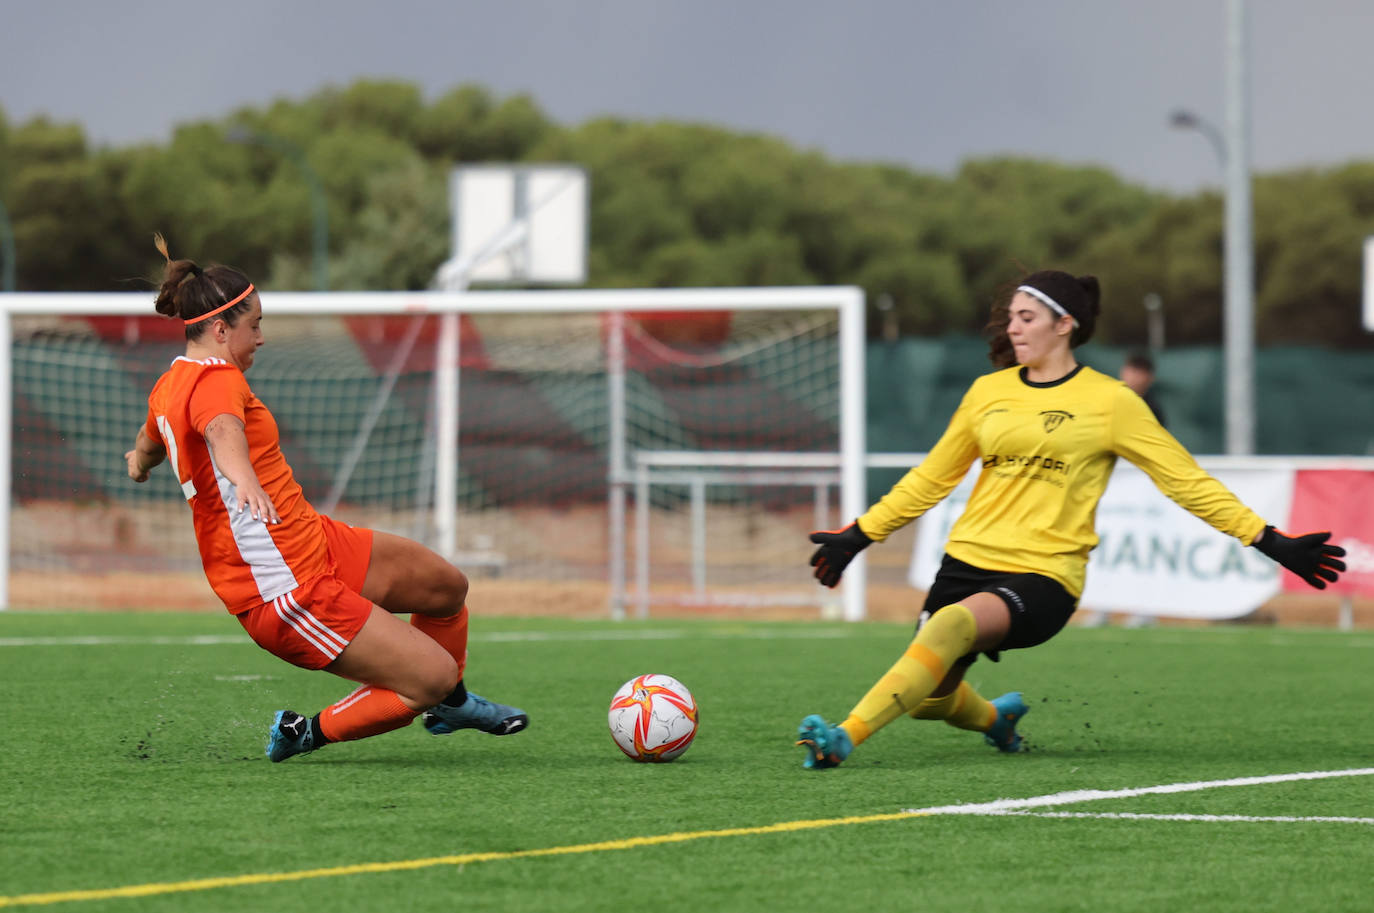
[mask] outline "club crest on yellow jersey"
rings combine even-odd
[[[1074,416],[1070,413],[1062,410],[1046,410],[1040,412],[1045,432],[1050,433],[1057,429],[1067,419],[1073,420]]]

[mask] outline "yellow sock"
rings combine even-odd
[[[922,627],[903,655],[854,707],[841,725],[856,746],[897,717],[913,710],[935,690],[955,661],[970,651],[976,637],[976,622],[971,612],[962,604],[953,604],[937,611]]]
[[[996,720],[997,709],[965,681],[961,681],[955,692],[939,697],[928,698],[909,714],[912,718],[943,720],[951,725],[964,730],[986,732]]]

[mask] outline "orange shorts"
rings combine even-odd
[[[236,616],[250,636],[259,646],[294,665],[313,670],[323,668],[335,660],[371,616],[372,604],[360,594],[369,567],[373,534],[371,529],[351,527],[321,515],[333,571],[306,582],[291,592]]]
[[[331,562],[335,565],[335,575],[348,587],[356,592],[361,592],[370,563],[373,540],[373,531],[367,528],[350,526],[321,515]]]

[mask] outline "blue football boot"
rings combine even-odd
[[[265,747],[266,754],[272,762],[280,762],[299,754],[307,753],[315,749],[314,741],[309,718],[289,710],[280,710],[275,715],[273,723],[269,731],[269,737]]]
[[[433,735],[446,735],[461,729],[474,728],[493,735],[503,735],[514,734],[527,728],[529,721],[524,710],[490,701],[469,691],[466,700],[459,708],[440,703],[424,712],[421,717],[423,727]]]
[[[805,769],[823,769],[836,767],[847,758],[854,748],[847,732],[841,726],[829,726],[821,716],[812,714],[804,718],[799,727],[797,744],[805,746],[808,752],[803,765]]]
[[[1021,692],[1010,692],[990,701],[998,713],[996,719],[985,735],[985,741],[1000,751],[1011,753],[1023,751],[1023,739],[1016,731],[1016,726],[1019,721],[1029,710]]]

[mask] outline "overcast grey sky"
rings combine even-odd
[[[1222,183],[1217,157],[1203,135],[1167,126],[1170,111],[1186,106],[1219,127],[1224,124],[1226,0],[965,0],[491,0],[484,2],[397,0],[123,0],[0,0],[0,103],[13,124],[38,115],[81,123],[96,143],[118,145],[166,138],[173,126],[367,77],[399,78],[420,85],[428,101],[464,82],[484,84],[500,97],[527,91],[553,120],[571,126],[601,115],[701,122],[772,134],[845,161],[890,161],[947,174],[966,158],[1008,153],[1107,166],[1128,180],[1183,193]],[[1250,0],[1251,160],[1257,172],[1374,158],[1374,52],[1374,4],[1365,0]]]

